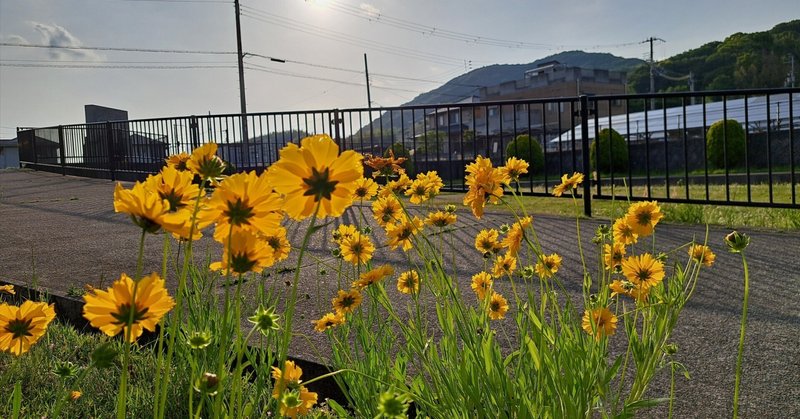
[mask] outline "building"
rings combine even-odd
[[[19,167],[19,149],[17,139],[13,138],[14,139],[0,139],[0,169]]]

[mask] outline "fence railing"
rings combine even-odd
[[[238,114],[163,118],[66,125],[18,130],[21,166],[67,174],[125,180],[141,179],[159,170],[168,155],[187,151],[207,142],[219,143],[219,155],[236,170],[261,170],[278,159],[280,148],[307,135],[329,133],[343,148],[376,155],[386,153],[389,148],[408,156],[414,173],[437,170],[449,191],[464,191],[464,168],[480,154],[500,166],[510,154],[532,162],[531,175],[521,181],[519,192],[528,195],[548,195],[560,181],[560,175],[577,171],[589,174],[581,192],[587,214],[591,214],[591,199],[653,199],[669,202],[800,208],[797,197],[800,178],[800,142],[797,131],[800,124],[800,88],[576,97],[395,107],[319,110],[246,114],[249,138],[242,139],[242,116]],[[717,132],[717,140],[709,141],[709,130]]]

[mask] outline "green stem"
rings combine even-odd
[[[675,366],[674,362],[671,362],[671,371],[670,392],[668,418],[672,419],[673,415],[673,410],[675,394]]]
[[[125,419],[126,413],[128,370],[130,362],[131,342],[132,326],[134,322],[134,316],[136,312],[136,296],[143,267],[143,253],[146,230],[142,228],[139,244],[136,272],[131,300],[129,303],[131,308],[128,320],[125,328],[123,329],[125,341],[125,348],[121,372],[116,415],[117,419]]]
[[[734,392],[733,411],[733,418],[736,419],[738,416],[740,389],[743,355],[746,326],[749,295],[749,272],[744,251],[741,252],[744,272],[744,290],[743,303],[740,334],[736,367]]]

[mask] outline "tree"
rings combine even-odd
[[[732,167],[739,165],[744,161],[744,157],[746,145],[746,136],[744,130],[739,122],[730,118],[729,120],[720,120],[711,125],[707,133],[707,157],[709,162],[712,166],[717,168]]]
[[[418,137],[417,142],[416,152],[420,153],[429,157],[435,156],[443,151],[443,145],[447,138],[446,132],[438,131],[434,131],[433,130],[426,132],[423,136]]]
[[[505,151],[507,157],[515,157],[524,160],[529,163],[528,174],[541,173],[544,169],[544,155],[541,147],[537,139],[527,134],[521,134],[508,144]]]
[[[596,140],[591,143],[590,148],[590,160],[592,169],[602,172],[614,172],[628,169],[628,150],[626,142],[622,136],[616,131],[612,129],[605,128],[599,132]]]

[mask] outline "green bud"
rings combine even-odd
[[[72,362],[66,361],[64,362],[56,362],[53,371],[54,374],[58,376],[64,378],[77,376],[78,368]]]
[[[254,316],[248,317],[248,320],[252,323],[254,323],[256,328],[263,334],[267,335],[270,330],[278,330],[278,322],[279,316],[275,312],[274,308],[265,309],[260,305]]]
[[[669,343],[664,346],[664,352],[669,355],[673,355],[678,352],[678,347],[677,345],[673,343]]]
[[[362,230],[363,234],[368,235],[372,233],[372,228],[369,226],[364,226]]]
[[[499,229],[500,233],[505,234],[507,234],[510,230],[510,226],[507,224],[502,224]]]
[[[193,387],[195,391],[209,396],[213,396],[217,394],[219,389],[219,380],[216,374],[206,372],[201,376],[195,380]]]
[[[736,253],[740,253],[748,246],[750,242],[750,238],[745,234],[734,231],[726,235],[724,240],[728,247],[730,252]]]
[[[456,210],[456,205],[452,204],[446,204],[444,208],[445,212],[450,213],[454,213]]]
[[[202,349],[206,347],[211,343],[212,337],[211,333],[208,331],[204,331],[200,332],[193,332],[188,338],[187,342],[189,346],[193,349]]]
[[[375,417],[382,418],[407,418],[407,412],[409,404],[409,400],[408,396],[389,392],[385,392],[380,395],[378,406],[378,415]]]

